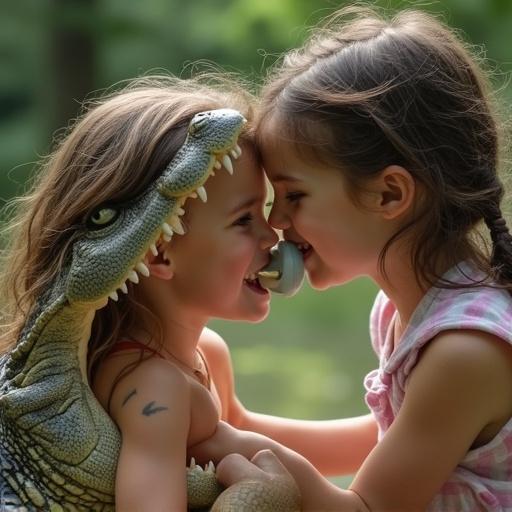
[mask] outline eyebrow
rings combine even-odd
[[[255,204],[260,202],[263,200],[259,197],[253,197],[244,201],[236,206],[231,210],[229,216],[234,215],[242,210],[247,209],[251,207]]]
[[[283,174],[279,174],[270,180],[272,183],[287,182],[299,182],[304,181],[300,179],[289,175]]]

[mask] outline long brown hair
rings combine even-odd
[[[487,275],[505,287],[512,288],[512,240],[500,209],[504,189],[497,173],[500,139],[494,98],[486,75],[481,69],[478,56],[449,28],[435,17],[420,11],[406,10],[389,19],[373,9],[360,6],[342,9],[315,30],[302,48],[289,52],[271,72],[262,90],[257,132],[260,139],[271,119],[277,123],[279,136],[293,144],[303,157],[343,172],[355,202],[367,179],[393,163],[406,168],[421,186],[425,199],[417,208],[415,218],[388,241],[380,256],[380,266],[385,275],[385,254],[390,245],[414,226],[415,238],[411,259],[419,283],[434,284],[438,279],[439,260],[453,264],[464,259],[472,260]],[[489,226],[492,241],[491,248],[476,228],[482,219]]]
[[[250,121],[252,110],[252,97],[233,77],[211,76],[186,80],[170,77],[146,77],[129,82],[123,89],[91,102],[82,117],[76,121],[51,155],[42,162],[28,193],[12,202],[16,212],[4,232],[10,241],[4,252],[1,278],[2,302],[2,331],[0,335],[0,353],[9,350],[16,342],[25,321],[37,300],[63,268],[64,261],[86,217],[100,204],[121,202],[137,196],[162,172],[184,141],[190,119],[198,112],[225,107],[237,109]],[[130,294],[96,312],[89,344],[88,371],[90,377],[101,359],[123,332],[129,330],[141,305]]]

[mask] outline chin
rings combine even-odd
[[[325,290],[331,287],[337,285],[330,280],[324,277],[313,274],[308,273],[307,274],[307,279],[310,285],[314,290],[321,291]]]
[[[254,311],[249,314],[247,314],[244,318],[240,318],[240,320],[250,323],[259,323],[266,319],[268,317],[270,310],[269,308],[266,308],[266,310],[257,312],[258,311]]]
[[[231,321],[237,321],[249,323],[259,323],[266,319],[270,312],[270,308],[268,307],[263,310],[257,311],[253,310],[244,312],[238,312],[230,314],[222,315],[223,319]]]

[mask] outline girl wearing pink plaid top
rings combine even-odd
[[[331,24],[314,33],[303,49],[293,51],[282,61],[263,91],[258,130],[264,166],[276,192],[270,223],[301,248],[311,285],[319,290],[340,285],[360,276],[370,276],[381,288],[371,316],[371,336],[381,365],[365,379],[371,416],[314,424],[277,421],[269,434],[307,456],[323,473],[357,472],[348,490],[337,489],[320,476],[301,477],[294,473],[303,495],[303,510],[368,511],[512,511],[512,240],[500,209],[504,189],[497,176],[499,140],[498,123],[490,105],[487,82],[468,49],[445,25],[424,12],[404,11],[388,22],[372,11],[356,9],[339,13]],[[228,485],[243,477],[264,478],[273,455],[265,452],[248,461],[239,455],[228,456],[219,466],[219,475]],[[290,442],[292,430],[303,435]]]

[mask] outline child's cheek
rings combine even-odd
[[[322,231],[325,226],[320,223],[317,218],[312,215],[308,215],[305,213],[300,212],[295,215],[294,219],[293,226],[297,233],[308,242],[311,243],[317,238],[322,236]]]
[[[235,241],[229,246],[229,254],[226,259],[227,265],[231,272],[238,274],[244,277],[250,270],[254,270],[252,262],[255,258],[257,249],[257,245],[251,238],[245,239],[242,238]]]

